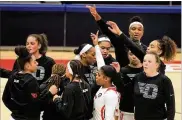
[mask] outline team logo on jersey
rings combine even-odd
[[[31,93],[31,95],[33,98],[37,98],[38,94],[37,96],[37,93]]]
[[[92,73],[88,74],[84,74],[88,81],[90,85],[93,85],[95,82],[95,75]]]
[[[143,93],[143,97],[145,98],[154,99],[157,97],[158,91],[158,86],[154,84],[149,84],[138,82],[140,93]]]
[[[99,92],[98,97],[101,97],[102,95],[102,93],[100,93]]]
[[[33,74],[34,77],[38,80],[43,80],[43,79],[45,75],[45,68],[41,66],[38,66],[37,69],[38,70],[34,73]]]
[[[127,74],[128,77],[132,80],[135,76],[137,74]]]

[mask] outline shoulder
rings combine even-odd
[[[117,62],[117,61],[110,53],[108,57],[111,59],[109,60],[112,60],[113,62]]]
[[[122,67],[120,71],[123,73],[126,73],[130,68],[128,65],[124,67]]]
[[[171,83],[171,79],[164,74],[159,73],[161,74],[159,75],[160,79],[164,81],[164,83]]]
[[[65,90],[74,91],[75,87],[76,89],[77,87],[78,86],[76,82],[70,82],[70,84],[69,82],[65,88]]]
[[[47,61],[54,62],[55,64],[55,60],[52,58],[48,56],[45,56],[45,59],[47,59]]]
[[[43,55],[45,56],[43,56],[40,58],[36,60],[39,64],[41,66],[47,66],[47,65],[51,67],[52,69],[52,65],[56,64],[55,63],[54,59],[53,59],[50,57]]]
[[[34,78],[32,74],[25,74],[24,76],[24,80],[25,78],[27,83],[30,82],[36,82],[37,84],[37,79],[35,77]]]
[[[146,77],[146,76],[144,72],[139,72],[141,73],[137,73],[133,79],[134,79],[137,80],[135,79],[142,80]]]
[[[106,99],[112,99],[116,98],[117,100],[119,93],[117,91],[113,90],[110,90],[106,91],[104,95]]]

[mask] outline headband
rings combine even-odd
[[[98,42],[106,41],[110,42],[110,39],[107,37],[100,37],[99,39],[98,37]]]
[[[133,26],[134,25],[141,25],[143,29],[143,24],[140,22],[132,22],[129,27],[129,28]]]
[[[88,44],[84,46],[78,55],[75,56],[75,59],[80,60],[81,60],[80,55],[81,55],[86,52],[91,48],[94,47],[92,45]]]
[[[73,75],[73,72],[70,66],[70,62],[68,62],[67,67],[70,74]]]

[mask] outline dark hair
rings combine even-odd
[[[117,74],[116,70],[113,66],[109,65],[105,65],[100,68],[100,69],[103,73],[105,75],[110,78],[111,78],[111,84],[112,82],[115,78],[116,78]]]
[[[81,45],[76,49],[74,50],[74,54],[77,55],[81,52],[81,50],[88,44],[85,43]]]
[[[99,34],[98,38],[107,37],[107,38],[109,37],[104,34],[100,35]]]
[[[25,63],[30,62],[31,58],[31,55],[28,51],[26,47],[27,46],[19,46],[15,47],[15,50],[14,50],[16,54],[17,56],[18,54],[17,64],[18,62],[19,70],[24,70],[24,67]]]
[[[30,36],[35,37],[39,44],[41,44],[41,48],[39,50],[40,54],[44,54],[42,55],[46,54],[48,47],[48,42],[46,34],[42,33],[43,34],[30,34],[28,37]]]
[[[163,60],[169,61],[174,59],[176,55],[177,47],[176,43],[169,37],[167,36],[163,36],[163,38],[156,41],[160,42],[159,43],[159,46],[162,51],[162,54],[161,52],[160,57],[163,57],[165,59]]]
[[[143,24],[142,18],[139,16],[134,16],[130,19],[130,23],[135,22],[141,22]]]
[[[72,80],[77,77],[78,78],[84,80],[84,69],[82,63],[78,60],[71,60],[70,62],[70,66],[73,72],[73,76]]]

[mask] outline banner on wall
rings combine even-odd
[[[182,72],[182,67],[181,63],[177,63],[179,64],[166,64],[166,70],[164,71],[169,72]]]

